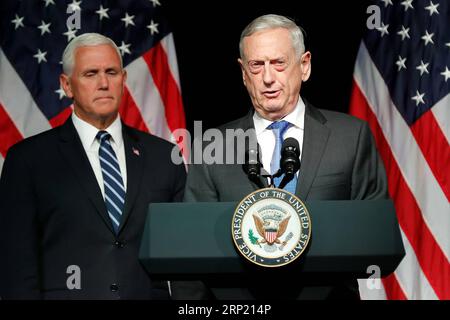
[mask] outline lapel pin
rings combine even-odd
[[[132,148],[133,153],[137,156],[140,156],[140,151],[137,149],[133,147]]]

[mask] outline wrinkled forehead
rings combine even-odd
[[[256,32],[251,35],[244,38],[243,41],[243,49],[246,60],[260,60],[275,59],[283,57],[288,57],[296,53],[292,44],[292,40],[289,30],[282,28],[277,28],[275,29],[267,29]]]
[[[102,45],[85,46],[81,46],[75,49],[74,54],[74,68],[87,68],[95,66],[102,67],[106,66],[111,67],[121,68],[121,58],[117,52],[114,47],[108,44],[100,44]]]

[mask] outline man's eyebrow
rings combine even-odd
[[[87,69],[82,72],[83,74],[86,73],[93,72],[97,72],[100,70],[97,68],[89,68]]]
[[[257,62],[271,61],[282,60],[286,60],[289,58],[285,56],[278,56],[280,57],[276,57],[271,59],[260,58],[254,59],[248,59],[248,62],[256,61]]]

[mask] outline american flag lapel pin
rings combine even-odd
[[[133,153],[137,156],[140,156],[140,151],[137,149],[133,147],[132,148]]]

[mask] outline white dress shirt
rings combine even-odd
[[[253,116],[253,120],[258,142],[260,147],[261,154],[260,156],[264,169],[268,172],[272,174],[270,166],[276,142],[275,140],[275,136],[272,130],[266,128],[274,122],[261,117],[256,111]],[[291,125],[284,134],[283,139],[290,137],[294,138],[299,142],[300,152],[300,160],[302,150],[304,131],[305,107],[306,106],[300,96],[297,104],[293,111],[280,120],[284,120],[292,124]]]
[[[81,119],[73,111],[72,116],[72,121],[79,136],[92,168],[104,198],[105,196],[104,185],[99,156],[100,142],[96,139],[96,135],[100,130]],[[107,131],[111,136],[110,141],[113,149],[117,156],[125,189],[127,188],[127,176],[125,154],[122,132],[122,124],[119,116],[118,115],[115,121],[107,128],[103,131]]]

